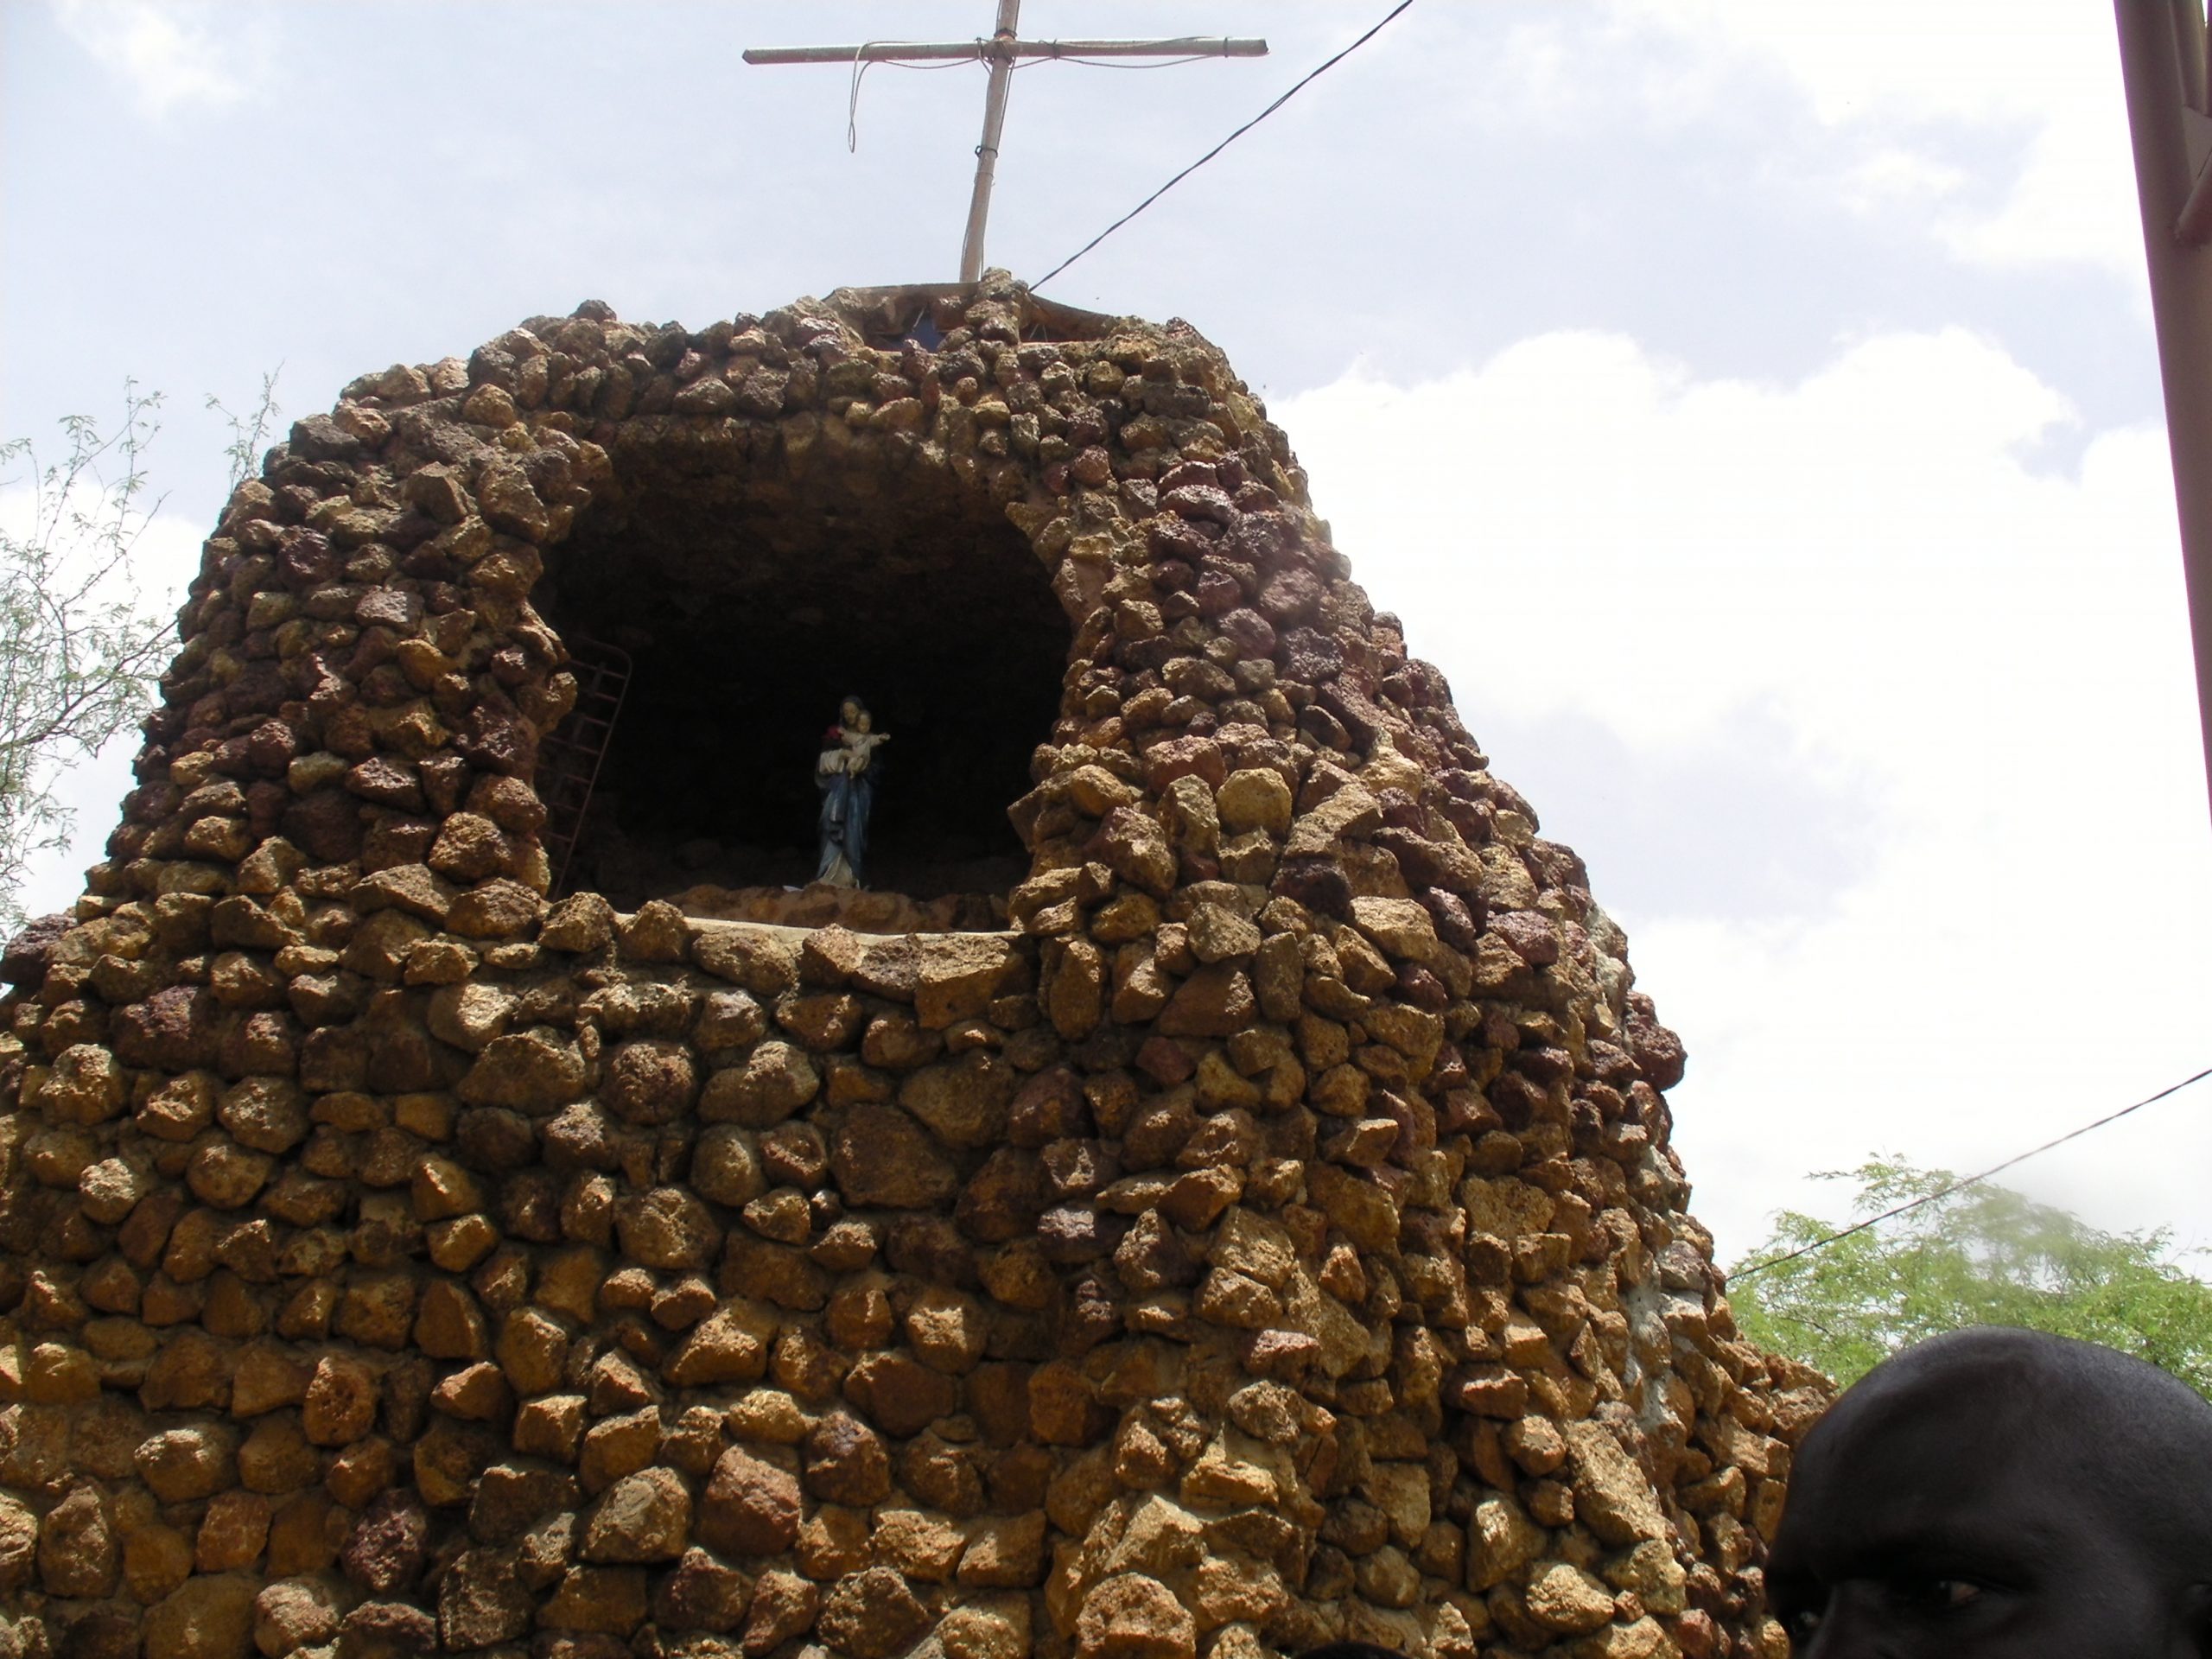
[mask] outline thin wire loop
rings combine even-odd
[[[849,93],[848,127],[847,136],[849,154],[857,153],[857,105],[862,79],[868,64],[863,56],[870,42],[864,41],[855,48],[854,63]]]
[[[1182,67],[1195,63],[1216,61],[1223,56],[1219,53],[1200,54],[1166,60],[1157,62],[1135,61],[1067,55],[1056,49],[1049,54],[1017,60],[1012,67],[1018,71],[1056,63],[1116,70],[1147,71]]]
[[[866,70],[880,63],[892,68],[934,72],[988,62],[988,41],[979,37],[975,42],[975,56],[925,63],[865,58],[863,54],[873,46],[912,45],[918,42],[881,40],[862,41],[855,48],[852,74],[849,90],[847,139],[849,153],[857,153],[857,105]],[[1047,56],[1014,60],[1007,66],[1014,72],[1051,63],[1065,63],[1092,67],[1122,70],[1146,70],[1179,67],[1211,60],[1222,54],[1202,54],[1157,62],[1129,62],[1064,54],[1054,41],[1052,52]],[[1185,37],[1195,42],[1209,37]],[[1225,46],[1229,37],[1220,37]]]
[[[857,105],[862,79],[868,68],[885,61],[892,68],[933,71],[966,67],[971,62],[982,62],[985,42],[978,39],[975,59],[954,59],[938,63],[927,64],[866,59],[863,55],[872,46],[911,45],[917,42],[883,41],[862,41],[855,48],[853,73],[849,92],[848,129],[848,153],[857,153]]]

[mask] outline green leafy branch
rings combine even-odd
[[[1853,1216],[1868,1217],[1917,1198],[1930,1201],[1882,1226],[1850,1235],[1731,1286],[1730,1297],[1738,1325],[1751,1341],[1819,1368],[1846,1385],[1901,1348],[1942,1332],[1978,1325],[2020,1326],[2103,1344],[2157,1363],[2212,1398],[2212,1288],[2176,1263],[2169,1234],[2161,1230],[2109,1234],[2008,1188],[1985,1182],[1943,1193],[1958,1179],[1948,1171],[1920,1169],[1895,1156],[1815,1178],[1854,1184]],[[1838,1230],[1827,1220],[1793,1211],[1777,1215],[1771,1236],[1738,1264],[1738,1269],[1814,1244]]]
[[[43,466],[28,439],[0,444],[0,488],[28,489],[29,511],[18,529],[0,525],[0,921],[21,921],[18,897],[28,866],[37,855],[67,844],[71,815],[56,794],[56,778],[72,753],[88,756],[125,728],[143,708],[170,633],[170,624],[145,609],[134,581],[133,558],[161,499],[148,499],[144,454],[157,430],[161,397],[126,381],[122,423],[105,434],[92,417],[74,415],[61,421],[67,452],[60,461]]]

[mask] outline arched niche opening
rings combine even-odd
[[[616,445],[614,477],[547,560],[533,602],[582,663],[602,644],[626,657],[627,680],[561,887],[601,891],[623,909],[651,898],[673,898],[697,913],[814,924],[835,918],[866,931],[1003,926],[1003,897],[1029,867],[1005,809],[1030,787],[1029,760],[1057,715],[1071,631],[1039,558],[995,502],[941,475],[841,473],[825,479],[765,476],[651,440]],[[880,752],[864,897],[790,893],[812,882],[818,854],[816,758],[846,696],[858,695],[892,741]]]

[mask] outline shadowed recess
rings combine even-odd
[[[689,447],[674,454],[642,435],[616,450],[616,480],[550,560],[537,592],[539,609],[567,640],[604,639],[631,653],[634,669],[569,880],[627,905],[706,882],[729,887],[806,883],[817,861],[815,757],[845,695],[864,698],[878,730],[891,732],[873,816],[868,885],[925,899],[954,893],[1002,893],[1027,872],[1027,860],[1004,810],[1028,788],[1031,750],[1052,732],[1070,632],[1039,559],[990,501],[858,472],[793,488]]]

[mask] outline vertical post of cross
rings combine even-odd
[[[980,281],[983,268],[984,235],[1010,85],[1020,0],[998,0],[996,26],[988,48],[990,65],[982,137],[976,151],[977,163],[963,245],[960,279],[964,284]]]

